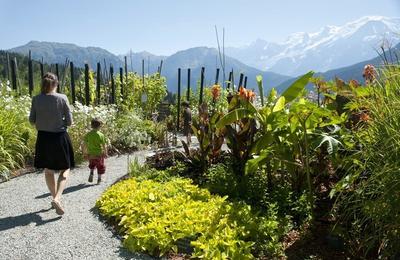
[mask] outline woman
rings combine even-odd
[[[58,82],[57,76],[51,73],[46,73],[42,81],[41,94],[33,97],[29,120],[35,126],[38,131],[35,153],[34,167],[44,169],[46,183],[53,199],[51,203],[53,208],[55,208],[58,215],[64,215],[64,210],[60,201],[63,192],[65,188],[70,169],[74,167],[74,157],[73,150],[69,136],[66,128],[72,124],[72,115],[69,106],[68,98],[62,94],[56,93]],[[61,171],[56,184],[54,175],[55,171]]]

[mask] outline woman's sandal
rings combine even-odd
[[[61,202],[55,201],[53,200],[51,203],[52,207],[55,208],[57,214],[59,215],[63,215],[65,213],[63,208],[60,203]]]

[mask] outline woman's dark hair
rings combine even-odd
[[[97,129],[101,127],[102,123],[98,118],[93,118],[91,121],[91,126],[93,129]]]
[[[187,101],[183,101],[182,104],[183,107],[189,107],[189,102]]]
[[[41,90],[42,93],[46,94],[51,92],[53,88],[57,87],[58,85],[58,79],[56,75],[52,73],[48,72],[43,76]]]

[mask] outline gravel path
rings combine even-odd
[[[104,182],[100,185],[92,185],[87,183],[88,169],[84,166],[77,168],[71,173],[68,184],[63,196],[63,202],[66,212],[63,217],[57,216],[54,210],[50,210],[50,196],[44,181],[44,174],[28,174],[0,184],[0,260],[13,259],[153,259],[139,254],[131,254],[122,248],[121,240],[99,219],[97,214],[93,213],[95,202],[106,188],[127,172],[127,166],[128,156],[124,156],[108,158],[106,162],[107,170]],[[130,156],[131,160],[137,155],[139,161],[143,161],[148,152],[139,152]]]

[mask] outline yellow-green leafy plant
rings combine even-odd
[[[236,203],[228,202],[225,197],[210,194],[207,190],[194,186],[189,179],[175,178],[162,182],[151,180],[138,181],[135,177],[116,184],[108,189],[100,198],[96,204],[103,216],[118,224],[119,232],[124,235],[124,246],[131,251],[140,251],[156,256],[161,256],[171,251],[178,252],[178,241],[184,240],[191,241],[190,245],[193,251],[193,257],[208,259],[254,259],[258,248],[264,248],[269,255],[278,255],[281,251],[281,245],[279,240],[282,235],[278,220],[273,213],[267,216],[260,216],[252,211],[251,207],[243,203]]]

